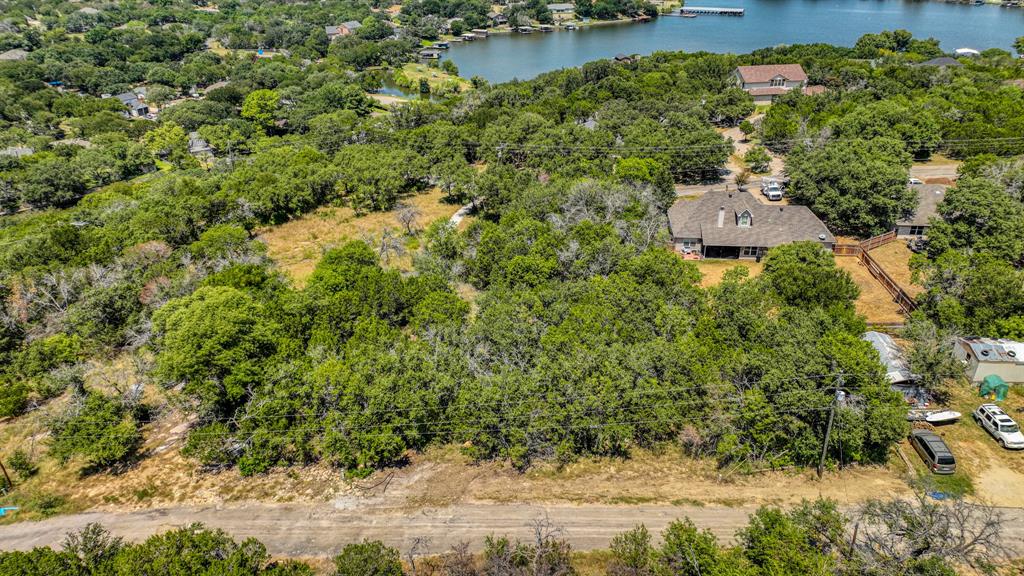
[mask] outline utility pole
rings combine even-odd
[[[823,470],[831,433],[833,426],[836,408],[840,394],[840,388],[844,382],[841,373],[837,377],[833,398],[830,407],[830,411],[825,435],[821,454],[817,470],[817,475],[820,480],[823,475]]]

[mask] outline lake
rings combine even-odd
[[[580,65],[593,60],[612,57],[617,54],[648,54],[660,50],[671,50],[746,53],[756,49],[783,44],[824,43],[852,46],[861,35],[900,28],[910,30],[916,38],[935,37],[947,52],[960,47],[982,49],[996,47],[1012,51],[1013,39],[1024,34],[1024,8],[1009,8],[993,5],[976,6],[929,1],[887,0],[695,0],[689,5],[736,7],[745,8],[744,17],[702,15],[697,18],[661,17],[650,23],[629,23],[602,25],[579,30],[529,34],[492,34],[488,39],[453,44],[446,56],[456,62],[463,77],[478,75],[493,82],[530,78],[547,71]]]

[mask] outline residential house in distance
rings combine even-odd
[[[736,191],[709,191],[696,199],[681,199],[670,207],[668,215],[672,240],[677,250],[689,255],[698,255],[704,258],[760,258],[771,247],[798,241],[811,241],[820,243],[824,249],[832,250],[837,241],[822,221],[805,206],[762,204],[748,192]]]
[[[200,135],[197,131],[193,131],[188,134],[188,152],[193,156],[202,159],[208,159],[213,157],[213,149]]]
[[[23,146],[12,146],[0,149],[0,156],[19,158],[33,154],[35,151],[31,148]]]
[[[352,34],[357,30],[363,26],[359,21],[348,21],[336,26],[325,26],[325,31],[329,41],[331,41],[340,36],[347,36]]]
[[[21,49],[11,49],[0,54],[0,61],[23,61],[27,59],[29,52]]]
[[[963,64],[954,58],[946,56],[942,56],[924,61],[917,64],[917,66],[930,66],[942,68],[953,67],[961,67]]]
[[[490,12],[486,15],[491,21],[493,26],[496,27],[502,26],[508,24],[508,18],[503,14],[499,12]]]
[[[959,339],[953,353],[955,357],[964,363],[966,375],[971,382],[976,383],[983,381],[986,377],[997,376],[1007,383],[1024,383],[1024,343],[1003,339],[970,337]]]
[[[802,67],[798,64],[781,64],[777,65],[766,65],[740,66],[733,72],[738,86],[751,95],[756,103],[770,103],[776,97],[795,89],[802,90],[806,87],[808,78]]]
[[[556,21],[561,21],[575,19],[575,3],[552,3],[547,5],[547,8],[551,11],[553,16]]]
[[[122,102],[128,109],[124,114],[130,118],[135,117],[143,117],[150,113],[149,107],[143,102],[144,94],[140,96],[138,92],[132,91],[116,95],[115,98]]]
[[[898,237],[907,238],[926,238],[930,220],[938,214],[938,206],[945,198],[946,186],[925,184],[912,186],[918,193],[917,207],[912,215],[901,220],[896,223],[895,230]]]

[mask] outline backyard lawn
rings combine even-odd
[[[898,240],[870,251],[869,253],[897,284],[913,297],[923,292],[924,288],[918,284],[914,284],[911,279],[910,260],[913,253],[904,241]]]

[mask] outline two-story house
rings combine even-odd
[[[799,64],[780,64],[771,65],[740,66],[734,72],[737,84],[742,89],[750,94],[756,103],[771,103],[774,98],[791,90],[803,90],[809,78]]]

